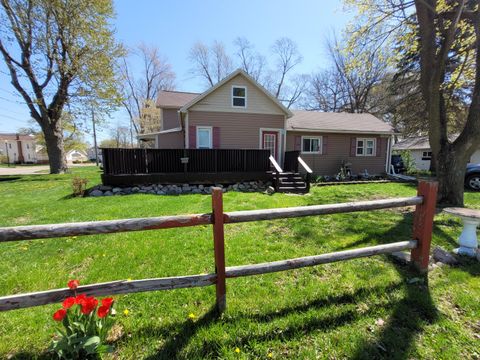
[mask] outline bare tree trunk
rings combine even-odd
[[[51,126],[47,126],[43,128],[43,130],[45,137],[46,148],[49,159],[50,171],[51,174],[57,174],[64,173],[67,169],[66,158],[64,148],[63,133],[60,125],[57,123],[55,127]]]

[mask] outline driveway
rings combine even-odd
[[[49,172],[49,165],[42,165],[20,166],[16,165],[15,167],[0,167],[0,176],[5,175],[26,175],[45,174]],[[91,166],[95,164],[69,164],[68,167],[87,166]]]

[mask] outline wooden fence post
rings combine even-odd
[[[216,304],[217,310],[221,313],[226,309],[226,289],[225,260],[224,237],[224,224],[223,201],[223,193],[221,188],[215,187],[212,192],[213,235],[214,239],[215,273],[216,271]]]
[[[418,196],[423,196],[423,203],[416,206],[414,217],[413,230],[413,239],[418,241],[418,246],[411,250],[411,260],[416,269],[423,273],[428,271],[430,247],[431,243],[433,227],[433,221],[435,213],[438,183],[433,181],[419,181],[417,190]]]

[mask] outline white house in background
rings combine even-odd
[[[405,151],[405,150],[410,152],[415,163],[416,169],[421,170],[429,170],[432,156],[429,140],[427,136],[420,137],[413,137],[405,139],[397,143],[393,147],[393,151]],[[480,143],[477,150],[472,154],[469,163],[480,163]]]
[[[46,164],[50,163],[49,162],[48,154],[44,145],[36,145],[35,149],[37,161],[37,163]]]
[[[33,135],[23,135],[12,133],[0,133],[0,155],[4,156],[8,156],[8,163],[36,163],[37,161],[35,149],[36,144],[35,139]]]
[[[66,159],[67,163],[82,162],[88,161],[89,159],[87,154],[85,151],[81,150],[72,149],[66,153]]]

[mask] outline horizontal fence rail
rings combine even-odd
[[[213,223],[211,214],[195,214],[191,215],[177,215],[146,218],[111,220],[58,224],[10,227],[0,228],[0,242],[23,240],[97,234],[161,229],[202,225]],[[235,223],[278,219],[352,212],[375,210],[416,205],[421,204],[423,200],[422,196],[354,202],[296,207],[238,211],[223,213],[224,223]]]
[[[412,197],[332,204],[286,208],[228,212],[223,211],[222,189],[215,188],[212,194],[212,214],[179,215],[132,219],[99,221],[63,224],[10,227],[0,228],[0,242],[61,237],[77,235],[86,235],[171,228],[212,224],[214,244],[215,273],[128,281],[123,280],[80,286],[75,292],[98,296],[122,294],[150,291],[165,290],[216,285],[216,308],[221,312],[226,308],[226,279],[288,270],[370,256],[395,252],[410,249],[413,264],[422,272],[427,270],[436,199],[437,183],[423,181],[419,183],[418,196]],[[264,220],[375,210],[407,206],[416,205],[414,217],[413,240],[347,250],[338,252],[264,263],[225,267],[224,224]],[[12,295],[0,297],[0,311],[24,308],[58,302],[73,294],[72,290],[63,288],[52,290]]]

